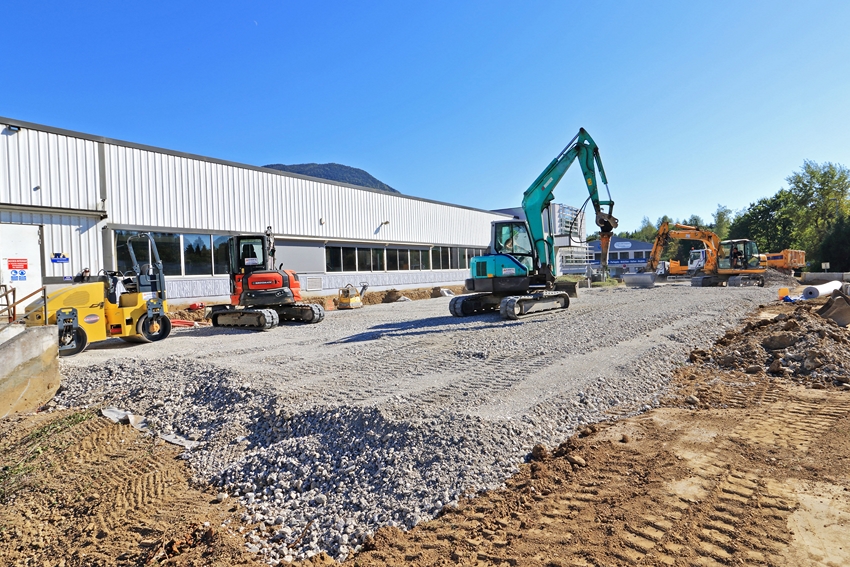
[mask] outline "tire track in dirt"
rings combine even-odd
[[[177,459],[179,450],[128,426],[117,425],[91,412],[67,412],[20,417],[3,443],[3,487],[15,489],[4,493],[6,498],[0,510],[0,554],[3,564],[55,564],[56,558],[63,558],[67,567],[82,565],[138,565],[146,555],[165,543],[166,536],[207,521],[216,528],[228,519],[230,505],[214,505],[210,496],[188,487],[189,472],[184,462]],[[212,547],[219,546],[224,562],[210,561],[210,565],[250,564],[239,539],[222,531],[221,535],[206,542]],[[21,472],[12,484],[10,470]],[[27,467],[10,467],[9,463],[25,463]],[[192,552],[184,550],[188,560]]]
[[[380,529],[367,551],[354,558],[359,566],[456,564],[493,567],[506,565],[600,567],[604,565],[720,567],[735,564],[774,566],[798,565],[830,567],[850,563],[850,551],[837,544],[843,536],[839,526],[832,540],[805,531],[811,517],[796,517],[821,501],[801,494],[795,487],[816,480],[827,487],[817,495],[832,494],[836,518],[850,518],[850,497],[839,487],[831,492],[825,479],[837,478],[850,485],[848,471],[832,469],[810,456],[811,448],[823,445],[839,424],[850,425],[850,394],[770,385],[754,379],[749,386],[740,384],[740,408],[699,411],[663,408],[632,418],[589,429],[560,446],[553,456],[536,459],[502,489],[471,500],[404,534],[394,529]],[[727,375],[727,392],[739,387],[737,375]],[[714,382],[724,378],[712,374]]]

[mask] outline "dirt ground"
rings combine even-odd
[[[12,566],[63,566],[160,565],[179,555],[179,564],[219,566],[256,564],[244,551],[244,540],[221,526],[237,512],[231,501],[215,502],[216,496],[197,491],[188,485],[189,475],[176,447],[140,433],[128,425],[116,425],[91,410],[44,413],[14,417],[0,422],[0,501],[0,564]]]
[[[664,406],[634,417],[589,426],[558,447],[536,447],[525,466],[500,489],[476,496],[405,533],[393,528],[379,529],[363,551],[345,563],[362,567],[389,565],[544,566],[689,565],[850,566],[850,387],[846,386],[850,332],[820,320],[810,307],[775,302],[754,313],[747,325],[722,336],[711,350],[692,352],[691,363],[680,366]],[[0,420],[0,564],[17,566],[138,565],[257,565],[238,533],[240,511],[232,501],[192,488],[178,450],[87,410],[36,414]],[[319,555],[308,563],[333,565],[333,561]]]
[[[405,297],[411,300],[421,300],[440,296],[440,289],[447,289],[457,296],[466,291],[463,285],[457,286],[448,286],[429,288],[420,288],[400,290],[391,289],[391,290],[372,292],[366,291],[361,299],[363,305],[375,305],[383,303],[398,301],[400,297]],[[206,324],[204,308],[192,310],[187,308],[170,311],[167,316],[173,320],[175,319],[196,322],[200,324]],[[328,295],[326,296],[306,296],[302,298],[301,303],[326,305],[329,300],[335,307],[338,303],[338,296]]]

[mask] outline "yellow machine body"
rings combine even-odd
[[[76,309],[78,326],[85,331],[89,343],[101,341],[111,337],[150,342],[143,337],[139,327],[139,320],[148,313],[147,295],[156,295],[130,292],[119,295],[117,304],[110,302],[107,295],[107,283],[100,281],[90,283],[78,284],[59,289],[47,296],[47,320],[45,324],[44,317],[43,300],[39,300],[27,306],[25,318],[27,326],[35,326],[47,324],[57,325],[57,312],[64,307]],[[167,303],[162,301],[163,313],[167,312]]]
[[[347,286],[339,290],[338,304],[337,309],[353,309],[363,307],[361,296],[355,287],[349,284]]]

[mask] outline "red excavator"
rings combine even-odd
[[[268,227],[264,235],[237,235],[229,238],[227,247],[230,278],[231,304],[213,306],[207,316],[215,327],[233,327],[260,330],[269,330],[284,321],[298,321],[308,323],[318,323],[324,319],[325,311],[321,305],[301,304],[300,284],[296,274],[293,270],[274,269],[275,248],[272,228]]]

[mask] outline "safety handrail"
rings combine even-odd
[[[42,286],[19,300],[14,301],[10,304],[0,308],[0,315],[7,313],[8,322],[4,324],[0,324],[0,328],[13,324],[18,322],[16,314],[16,307],[25,301],[41,293],[43,301],[42,310],[43,314],[42,321],[42,325],[47,325],[47,300],[46,287]],[[14,287],[1,294],[4,298],[11,294],[13,298],[17,295]]]

